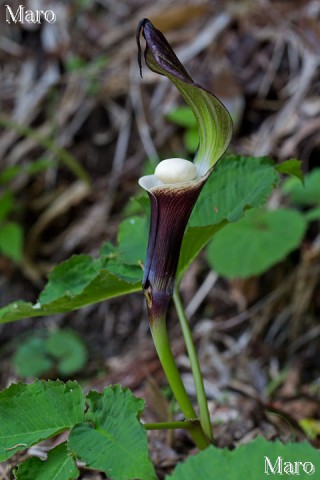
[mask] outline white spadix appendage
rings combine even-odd
[[[156,167],[154,175],[164,184],[173,184],[187,182],[195,179],[197,175],[197,171],[195,165],[191,162],[187,160],[180,158],[171,158],[161,161]]]

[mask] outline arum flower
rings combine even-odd
[[[142,73],[140,37],[142,33],[146,43],[144,54],[146,65],[153,71],[167,77],[176,87],[192,110],[197,121],[200,141],[198,150],[193,163],[183,159],[175,158],[164,160],[160,162],[153,175],[144,176],[139,179],[139,185],[148,192],[151,204],[151,218],[149,238],[144,274],[143,283],[151,324],[165,316],[173,292],[174,280],[177,268],[182,240],[186,226],[192,210],[205,183],[217,162],[225,152],[231,139],[232,131],[232,122],[229,113],[219,100],[211,93],[194,82],[176,56],[166,39],[160,31],[156,29],[148,19],[143,19],[140,23],[137,31],[138,55],[139,66]]]
[[[146,298],[151,332],[158,355],[174,395],[189,424],[189,431],[197,446],[201,449],[206,448],[213,440],[211,421],[206,400],[202,376],[189,329],[177,291],[174,292],[174,281],[177,268],[182,240],[188,220],[199,195],[215,164],[222,156],[230,142],[232,131],[232,123],[229,113],[217,98],[207,90],[194,82],[176,56],[162,33],[156,29],[148,19],[143,19],[137,28],[138,60],[141,74],[142,72],[140,37],[142,33],[146,43],[144,55],[147,66],[153,71],[167,77],[174,84],[194,113],[198,126],[200,142],[194,162],[179,158],[170,158],[159,163],[154,174],[140,178],[138,184],[148,192],[151,205],[151,216],[149,237],[143,281],[143,287]],[[166,325],[166,315],[169,303],[173,295],[189,356],[197,394],[200,418],[198,418],[185,389],[171,351]]]

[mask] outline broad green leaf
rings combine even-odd
[[[185,480],[189,479],[204,480],[254,480],[272,478],[278,480],[297,478],[305,480],[312,478],[316,479],[320,468],[320,453],[307,442],[283,444],[279,441],[269,442],[262,438],[258,438],[250,443],[239,447],[232,451],[210,447],[194,456],[190,457],[183,463],[177,466],[172,475],[167,476],[165,480]]]
[[[320,205],[320,168],[315,169],[305,176],[304,185],[296,178],[290,178],[284,183],[283,188],[283,192],[290,197],[293,202],[299,205]]]
[[[30,303],[19,301],[14,302],[0,309],[0,323],[9,322],[29,317],[37,317],[66,312],[78,309],[84,306],[96,303],[105,300],[141,290],[141,268],[132,266],[124,267],[126,272],[121,272],[121,264],[116,262],[113,266],[111,260],[103,258],[94,259],[85,255],[72,256],[73,257],[57,266],[50,274],[48,283],[41,294],[38,302],[33,305]],[[116,274],[109,271],[107,266],[110,260],[110,267]]]
[[[49,275],[48,282],[41,294],[38,301],[42,304],[49,304],[65,295],[71,298],[75,297],[83,292],[84,288],[94,280],[99,272],[100,264],[87,255],[80,255],[72,257],[68,260],[55,267]]]
[[[278,176],[273,163],[270,159],[263,157],[259,158],[251,157],[227,156],[218,163],[200,195],[192,214],[183,240],[178,267],[178,281],[181,280],[183,274],[189,265],[215,234],[230,222],[237,221],[244,213],[246,209],[263,205],[267,200],[278,181]]]
[[[36,457],[31,457],[19,465],[14,470],[14,476],[16,480],[72,480],[77,479],[79,475],[79,471],[74,460],[67,451],[66,443],[63,443],[49,451],[47,460],[43,461]]]
[[[77,382],[70,381],[66,383],[59,381],[37,381],[32,384],[14,384],[0,393],[0,461],[4,461],[19,452],[41,441],[66,430],[83,421],[85,405],[84,396]]]
[[[273,189],[277,184],[279,178],[272,160],[267,157],[258,157],[226,156],[217,164],[212,174],[209,178],[200,196],[192,213],[189,223],[190,226],[201,226],[214,225],[219,223],[223,220],[227,220],[231,222],[237,221],[243,214],[246,209],[263,205],[267,200]]]
[[[23,241],[23,232],[21,226],[14,222],[8,222],[0,226],[0,252],[9,258],[16,262],[20,261],[22,257]]]
[[[280,173],[281,173],[293,176],[297,178],[303,183],[304,181],[304,176],[301,167],[301,161],[300,161],[296,159],[290,159],[281,163],[276,166],[276,170]]]
[[[87,350],[85,345],[81,338],[73,332],[69,330],[59,330],[52,333],[47,340],[46,344],[47,352],[53,357],[58,360],[57,371],[63,375],[70,375],[79,371],[85,366],[87,359]]]
[[[49,357],[45,339],[38,336],[32,336],[34,337],[27,338],[18,348],[12,359],[14,367],[18,375],[25,378],[30,377],[40,377],[51,369],[54,364],[53,359]]]
[[[299,246],[305,232],[306,222],[303,216],[294,210],[286,209],[281,209],[273,211],[266,211],[258,209],[254,209],[247,212],[244,218],[236,223],[227,225],[224,229],[217,233],[209,245],[207,253],[209,262],[216,272],[230,278],[243,278],[260,274],[284,258],[293,250]]]
[[[129,390],[117,385],[105,389],[103,393],[89,392],[87,399],[89,408],[86,414],[86,422],[75,426],[70,433],[68,444],[70,451],[81,460],[85,462],[87,467],[105,472],[107,476],[114,480],[128,480],[132,479],[151,480],[156,479],[153,467],[149,458],[146,432],[139,420],[140,414],[144,408],[144,400],[135,398]]]

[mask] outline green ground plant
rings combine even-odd
[[[76,333],[71,330],[55,330],[53,331],[45,331],[33,333],[26,338],[22,339],[12,358],[13,365],[18,376],[22,378],[42,378],[53,372],[60,376],[65,377],[72,375],[80,371],[86,364],[88,353],[85,345],[83,341]]]
[[[17,301],[0,309],[0,322],[10,322],[29,317],[40,317],[70,311],[115,297],[143,290],[146,298],[150,326],[156,349],[171,388],[184,416],[184,420],[149,424],[143,422],[144,400],[137,398],[126,388],[116,385],[106,387],[101,394],[91,390],[86,396],[77,382],[48,381],[38,380],[31,384],[15,383],[0,393],[0,461],[6,461],[14,455],[46,439],[68,432],[67,440],[51,450],[44,461],[34,457],[29,458],[13,469],[16,480],[69,480],[78,478],[80,473],[76,461],[81,461],[85,467],[103,472],[113,480],[153,480],[157,477],[148,452],[147,430],[186,428],[201,452],[177,467],[167,479],[234,480],[245,477],[254,480],[270,474],[275,478],[291,478],[293,474],[305,479],[320,469],[319,453],[307,443],[283,445],[279,442],[269,442],[260,438],[231,452],[216,448],[199,364],[179,293],[179,286],[186,270],[206,245],[221,232],[237,221],[249,221],[264,231],[280,223],[264,216],[256,209],[265,204],[274,188],[279,182],[279,169],[271,159],[227,155],[217,164],[229,144],[231,133],[231,122],[227,111],[215,97],[194,82],[180,63],[162,34],[146,19],[139,24],[138,39],[142,31],[146,42],[145,59],[149,68],[168,77],[182,94],[195,113],[199,132],[200,144],[192,169],[189,165],[178,172],[174,171],[167,183],[156,174],[143,177],[138,182],[147,191],[151,204],[151,226],[148,239],[148,212],[129,217],[120,224],[117,244],[104,243],[96,259],[86,255],[75,255],[53,269],[46,285],[35,304]],[[198,405],[194,407],[186,392],[171,351],[166,325],[166,314],[172,298],[184,337],[193,375]],[[297,164],[290,161],[281,165],[280,172],[297,174]],[[139,42],[139,58],[141,67],[141,50]]]

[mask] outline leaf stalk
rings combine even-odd
[[[185,429],[189,430],[193,428],[195,423],[196,422],[190,421],[185,420],[183,421],[161,422],[149,423],[143,424],[144,428],[147,430],[162,430],[181,429]]]
[[[157,353],[173,393],[187,421],[192,423],[192,427],[188,428],[189,432],[198,448],[202,450],[208,447],[211,443],[198,420],[197,415],[188,396],[178,370],[171,350],[167,329],[165,316],[150,323],[150,325],[152,336]]]
[[[192,337],[188,321],[186,317],[179,292],[177,287],[174,288],[173,298],[176,311],[179,319],[187,350],[191,366],[192,373],[194,380],[195,387],[199,410],[200,422],[203,429],[209,439],[213,442],[213,434],[209,410],[204,387],[204,383],[194,343]]]

